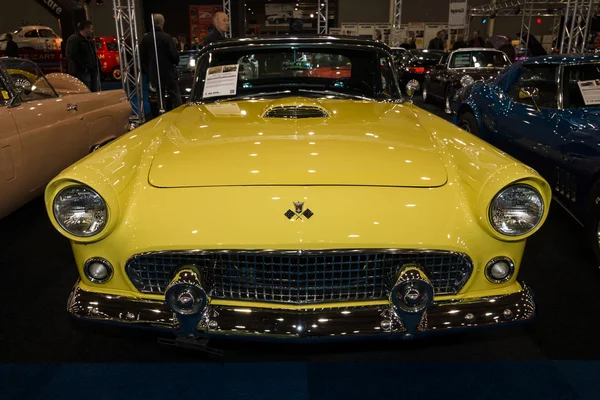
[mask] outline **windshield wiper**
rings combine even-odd
[[[358,95],[355,95],[328,90],[316,90],[300,89],[297,91],[302,92],[317,94],[322,94],[342,97],[347,98],[359,99],[364,100],[374,101],[374,99],[372,98],[367,97]]]

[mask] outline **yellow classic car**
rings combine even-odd
[[[121,137],[61,173],[46,187],[45,200],[49,216],[56,229],[71,241],[80,276],[68,300],[68,312],[80,319],[163,329],[181,338],[205,339],[216,336],[268,339],[341,339],[368,336],[409,338],[432,332],[527,321],[534,317],[535,307],[531,290],[517,279],[526,240],[540,228],[549,211],[551,188],[538,173],[476,137],[413,105],[398,86],[389,47],[370,40],[328,37],[291,37],[227,40],[206,47],[200,52],[191,101]],[[351,68],[345,77],[314,77],[281,65],[314,56],[335,56]],[[257,60],[258,68],[252,75],[240,75],[239,63],[248,57]]]

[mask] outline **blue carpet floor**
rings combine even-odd
[[[350,399],[386,399],[431,398],[452,399],[600,399],[600,362],[557,361],[537,362],[477,363],[180,363],[128,364],[8,364],[0,365],[0,383],[3,399],[45,399],[81,397],[87,399],[170,399],[178,397],[221,399],[309,399],[313,400]]]

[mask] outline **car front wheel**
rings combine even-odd
[[[465,112],[459,117],[457,125],[462,129],[474,135],[479,136],[479,131],[475,117],[471,112]]]

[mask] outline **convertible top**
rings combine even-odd
[[[228,39],[212,43],[206,47],[202,48],[201,52],[230,47],[254,45],[281,45],[300,44],[304,45],[313,43],[316,44],[324,44],[324,43],[344,45],[370,46],[379,48],[389,52],[392,50],[384,43],[370,39],[364,39],[351,36],[340,36],[322,35],[322,36],[311,34],[313,35],[293,35],[266,37],[250,37],[244,38]]]

